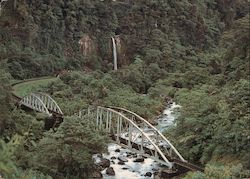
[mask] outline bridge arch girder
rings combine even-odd
[[[38,96],[32,93],[28,95],[23,98],[22,99],[19,103],[19,106],[23,105],[36,111],[44,113],[48,115],[51,115],[45,104],[43,102]]]
[[[42,100],[49,111],[52,111],[59,114],[63,115],[63,113],[56,101],[50,96],[48,94],[42,93],[36,93],[37,97],[38,95],[41,100]]]
[[[125,116],[130,115],[133,121],[138,121],[142,123],[144,128],[146,127],[150,130],[151,130],[157,135],[157,139],[156,143],[159,143],[157,142],[162,141],[169,145],[169,149],[165,151],[171,156],[175,154],[175,156],[179,158],[181,161],[186,162],[186,161],[178,151],[171,143],[159,130],[146,120],[137,114],[131,111],[124,108],[116,107],[108,107],[110,108],[118,111],[124,114]]]
[[[43,93],[32,93],[21,99],[21,100],[19,103],[20,106],[23,105],[36,111],[44,113],[50,116],[53,114],[51,113],[56,113],[62,115],[64,115],[63,114],[60,108],[56,102],[48,95]]]

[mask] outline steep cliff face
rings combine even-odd
[[[82,38],[81,37],[78,43],[79,43],[80,52],[84,57],[85,55],[85,57],[89,55],[96,54],[97,50],[97,48],[98,48],[96,44],[93,40],[94,39],[91,39],[89,35],[85,34]]]
[[[162,62],[160,66],[169,68],[173,71],[177,69],[170,63],[177,60],[185,61],[184,57],[191,53],[208,49],[217,45],[223,31],[230,28],[234,20],[243,17],[248,13],[246,0],[231,1],[223,0],[216,0],[210,1],[196,0],[174,1],[170,0],[164,1],[153,1],[149,0],[133,1],[128,0],[120,1],[65,1],[61,0],[55,1],[39,0],[41,1],[27,0],[6,1],[0,20],[0,24],[1,28],[0,39],[2,43],[1,47],[2,59],[6,57],[13,62],[13,56],[22,58],[28,55],[31,59],[35,59],[39,56],[44,59],[44,54],[49,54],[61,62],[60,68],[64,68],[65,65],[70,68],[82,68],[85,66],[95,69],[109,70],[112,62],[112,52],[111,37],[115,36],[119,45],[118,51],[119,65],[122,66],[129,64],[134,61],[134,57],[140,55],[148,64],[152,63],[152,58]],[[57,69],[58,64],[54,64],[55,68]],[[17,67],[18,62],[14,60]],[[40,59],[39,62],[43,66]]]

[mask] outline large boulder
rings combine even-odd
[[[115,172],[113,168],[112,167],[108,167],[110,168],[107,168],[106,173],[107,175],[111,176],[115,176]]]
[[[106,159],[107,158],[102,158],[99,164],[102,168],[106,168],[110,167],[110,160]]]

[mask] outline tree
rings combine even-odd
[[[10,77],[8,73],[7,74],[4,68],[3,70],[3,65],[1,65],[0,70],[0,137],[4,134],[4,130],[9,127],[11,119],[10,116],[11,102],[11,98],[9,82]],[[2,64],[1,62],[0,64]]]
[[[105,142],[107,139],[104,133],[99,133],[95,130],[90,118],[86,117],[82,118],[72,117],[65,118],[63,123],[59,127],[55,133],[52,131],[47,132],[45,137],[39,142],[32,152],[22,158],[27,159],[28,166],[26,166],[42,172],[49,173],[53,176],[68,177],[80,177],[87,178],[91,176],[92,172],[95,168],[92,159],[92,155],[95,153],[100,153],[104,151],[105,147]]]

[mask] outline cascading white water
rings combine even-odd
[[[114,66],[114,70],[117,70],[117,49],[115,40],[112,36],[111,38],[112,39],[113,53],[113,58]]]
[[[179,112],[178,114],[175,110],[179,108],[181,108],[181,106],[177,104],[175,102],[173,103],[168,107],[164,110],[162,115],[158,120],[158,124],[157,128],[162,132],[170,127],[177,124],[175,124],[175,119],[179,116]]]

